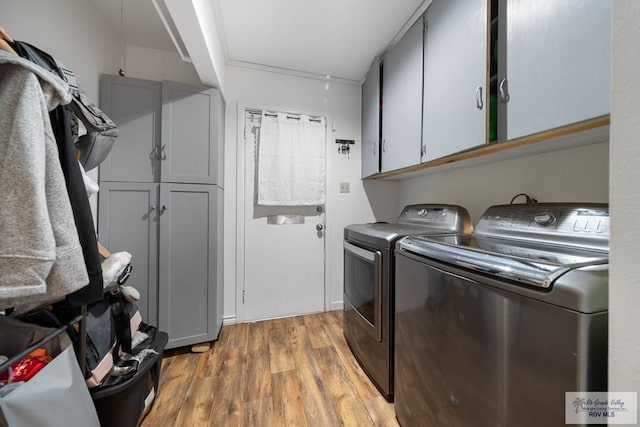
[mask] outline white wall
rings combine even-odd
[[[640,276],[638,272],[640,229],[637,224],[640,210],[640,170],[637,165],[640,154],[638,139],[640,132],[640,86],[637,81],[640,74],[640,58],[638,54],[640,35],[640,3],[635,0],[618,0],[613,3],[613,73],[610,181],[610,205],[612,218],[611,263],[609,298],[609,389],[613,391],[631,391],[640,392],[640,336],[637,331],[640,320]]]
[[[540,202],[608,202],[608,143],[605,142],[482,165],[451,170],[401,181],[398,208],[410,203],[432,202],[458,204],[469,209],[474,224],[489,206],[509,203],[514,195],[525,192]]]
[[[120,66],[120,57],[122,42],[119,36],[96,12],[91,4],[83,0],[58,0],[54,1],[32,0],[0,0],[0,10],[2,10],[1,24],[14,39],[30,43],[53,55],[74,71],[81,86],[90,98],[97,99],[99,92],[99,73],[116,73]]]
[[[224,316],[227,324],[236,320],[236,300],[237,284],[236,257],[236,234],[240,219],[236,213],[236,201],[237,187],[236,164],[244,159],[237,159],[238,129],[237,118],[239,105],[249,108],[280,108],[286,111],[324,115],[333,119],[334,131],[329,139],[355,139],[356,143],[349,157],[337,154],[337,147],[329,147],[327,179],[326,254],[326,272],[328,309],[340,307],[342,300],[342,248],[343,228],[350,223],[372,221],[376,219],[388,219],[395,215],[395,192],[384,189],[394,189],[397,184],[393,182],[380,182],[368,184],[366,193],[360,178],[360,85],[354,84],[336,83],[232,66],[227,66],[225,74],[226,85],[225,186],[225,293]],[[351,192],[346,194],[339,193],[339,182],[350,182]],[[391,199],[384,199],[385,194],[392,194]]]
[[[132,45],[127,45],[125,51],[125,66],[126,76],[157,81],[167,80],[196,85],[201,85],[201,82],[194,68],[192,63],[183,61],[176,52],[153,49],[145,47]],[[116,74],[118,70],[114,70],[111,74]]]

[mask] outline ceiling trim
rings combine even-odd
[[[226,28],[224,22],[222,18],[222,11],[218,0],[212,0],[211,2],[215,19],[217,26],[218,31],[217,32],[221,46],[222,46],[225,62],[228,62],[229,58],[229,52],[228,43],[226,35]]]
[[[227,65],[256,70],[281,74],[322,81],[330,83],[331,82],[335,82],[343,84],[360,86],[360,81],[351,79],[320,74],[301,71],[293,69],[272,66],[261,64],[235,60],[231,59],[227,59]]]
[[[224,58],[222,54],[216,55],[216,51],[223,50],[218,46],[219,38],[211,36],[217,32],[215,20],[211,15],[213,14],[210,10],[206,10],[207,0],[194,0],[187,2],[180,0],[164,0],[167,9],[186,47],[201,82],[205,85],[219,88],[224,96]]]
[[[189,55],[188,50],[185,45],[168,10],[164,0],[152,0],[152,4],[153,4],[177,51],[183,61],[192,63],[192,61]]]

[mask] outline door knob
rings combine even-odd
[[[317,224],[316,226],[316,230],[318,231],[322,231],[324,228],[323,224]]]

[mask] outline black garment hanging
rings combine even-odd
[[[50,113],[50,120],[57,144],[61,166],[64,176],[78,234],[83,253],[88,275],[90,281],[88,285],[67,296],[65,305],[70,308],[93,303],[103,299],[103,283],[101,263],[98,251],[94,224],[87,193],[76,155],[76,149],[71,130],[71,121],[68,106],[59,106]],[[59,77],[56,65],[51,55],[23,42],[15,41],[11,45],[19,55],[41,66]]]
[[[98,252],[97,241],[93,219],[87,194],[77,158],[71,130],[71,123],[68,110],[65,106],[60,106],[49,113],[52,127],[58,147],[60,161],[65,179],[80,243],[82,248],[88,275],[90,280],[88,285],[67,296],[66,301],[68,305],[74,307],[99,301],[103,299],[103,279],[100,258]]]

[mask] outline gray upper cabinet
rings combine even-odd
[[[219,184],[218,166],[221,157],[217,147],[222,147],[222,141],[218,140],[221,126],[220,117],[217,113],[220,106],[220,92],[216,89],[209,89],[172,82],[164,81],[162,85],[162,139],[160,151],[160,157],[162,161],[161,178],[162,182]]]
[[[383,66],[383,96],[381,173],[421,163],[422,110],[423,20],[419,19],[402,38],[384,57]]]
[[[132,256],[132,265],[134,270],[126,284],[137,289],[141,296],[137,304],[145,322],[157,326],[158,318],[157,308],[158,298],[157,276],[158,266],[158,243],[157,206],[159,191],[159,184],[151,183],[137,183],[101,182],[99,196],[98,223],[98,230],[101,243],[113,253],[124,251],[129,252]]]
[[[161,220],[160,224],[159,279],[159,328],[169,334],[167,349],[216,339],[222,323],[222,312],[217,310],[220,298],[215,285],[219,270],[223,267],[217,264],[219,246],[222,236],[218,236],[218,208],[222,203],[222,191],[218,186],[187,184],[162,184],[160,191]]]
[[[113,119],[119,129],[120,135],[109,155],[100,167],[100,180],[124,182],[162,182],[215,184],[223,186],[224,106],[219,90],[166,81],[158,82],[115,76],[101,76],[101,105],[106,114]]]
[[[161,109],[162,95],[160,82],[150,81],[116,76],[102,75],[101,80],[101,109],[117,124],[119,131],[119,136],[110,153],[100,166],[100,181],[142,182],[158,182],[160,177],[159,164],[156,154],[156,150],[160,143],[161,127]]]
[[[380,105],[380,63],[379,59],[375,59],[362,85],[362,108],[361,112],[362,116],[361,121],[362,149],[361,153],[362,165],[362,170],[361,177],[365,178],[379,172],[380,163],[380,118],[381,114]]]
[[[546,0],[507,0],[507,66],[501,77],[506,76],[501,102],[505,102],[508,89],[507,118],[507,138],[512,139],[603,115],[610,114],[611,14],[611,0],[566,0],[550,2]]]
[[[424,87],[423,132],[422,136],[423,152],[422,161],[429,161],[484,144],[486,140],[486,127],[488,106],[487,99],[487,0],[434,0],[426,12],[426,24],[424,48]]]

